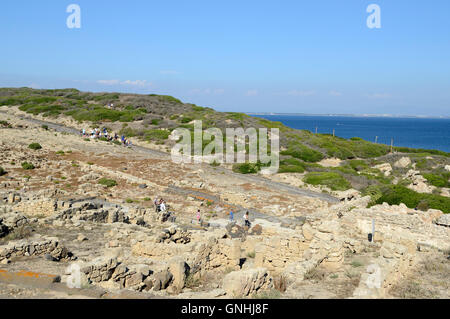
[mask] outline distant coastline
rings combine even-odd
[[[269,115],[278,116],[312,116],[335,117],[357,117],[362,118],[366,117],[371,118],[407,118],[428,119],[450,119],[450,116],[438,116],[416,115],[404,115],[382,114],[326,114],[322,114],[300,113],[286,113],[264,112],[246,112],[245,114],[252,116],[265,116]]]

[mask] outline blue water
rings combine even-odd
[[[392,137],[394,140],[394,146],[428,149],[432,149],[450,152],[450,119],[396,118],[368,117],[321,116],[267,115],[261,115],[257,117],[265,118],[272,121],[278,121],[289,127],[297,129],[305,129],[314,132],[318,126],[318,133],[325,133],[332,134],[334,128],[336,136],[345,138],[358,137],[368,141],[374,142],[377,135],[379,143],[390,145]]]

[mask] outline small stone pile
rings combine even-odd
[[[191,235],[189,232],[177,227],[169,227],[171,228],[165,229],[156,237],[155,242],[158,243],[165,243],[167,244],[173,242],[177,244],[186,244],[190,242],[191,240]]]

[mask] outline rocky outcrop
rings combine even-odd
[[[384,163],[374,166],[373,168],[380,170],[386,177],[391,175],[392,171],[393,170],[391,165],[388,163]]]
[[[394,167],[401,168],[405,168],[411,165],[411,159],[408,157],[403,157],[394,163]]]
[[[158,243],[165,243],[167,244],[172,242],[178,244],[186,244],[190,242],[191,240],[191,233],[180,228],[178,228],[174,226],[167,229],[165,229],[156,237],[155,242]]]
[[[405,177],[411,180],[413,182],[407,187],[417,192],[422,193],[432,193],[433,191],[436,187],[426,184],[427,180],[421,175],[419,171],[411,170],[409,170],[406,175]]]
[[[254,269],[250,269],[245,271],[235,271],[228,274],[224,277],[223,282],[223,288],[227,294],[231,297],[246,297],[252,295],[261,291],[268,290],[273,288],[273,279],[269,275],[265,268],[258,268]]]
[[[446,227],[450,227],[450,214],[446,214],[441,216],[434,222],[438,225]]]

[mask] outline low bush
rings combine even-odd
[[[450,187],[449,178],[450,173],[445,174],[441,175],[434,174],[430,173],[426,174],[423,174],[423,177],[432,185],[438,187]]]
[[[295,158],[300,159],[306,162],[310,162],[312,163],[317,162],[323,159],[324,157],[322,153],[305,146],[299,143],[295,143],[297,144],[291,144],[287,150],[283,151],[280,152],[281,155],[289,155]]]
[[[344,177],[338,173],[330,172],[311,172],[306,175],[304,179],[305,183],[313,185],[323,185],[328,187],[332,190],[338,191],[343,191],[351,188],[351,184]]]
[[[35,166],[31,163],[27,162],[23,162],[21,165],[23,169],[27,170],[31,170],[35,169]]]
[[[103,178],[101,179],[100,179],[98,183],[101,185],[103,185],[109,188],[112,187],[117,186],[117,182],[115,180]]]
[[[419,209],[419,207],[423,209],[430,208],[440,210],[445,213],[450,213],[450,198],[434,194],[418,193],[406,187],[399,185],[383,185],[381,188],[382,196],[373,204],[381,204],[385,202],[391,205],[398,205],[403,202],[407,207],[414,209],[415,208]]]
[[[0,126],[8,128],[12,128],[12,126],[9,122],[2,120],[0,122]]]
[[[254,174],[258,173],[259,169],[260,168],[256,165],[258,164],[248,163],[243,163],[241,164],[234,164],[232,169],[233,169],[234,172],[244,174]]]
[[[42,146],[38,143],[33,143],[31,144],[27,147],[33,150],[37,150],[42,149]]]

